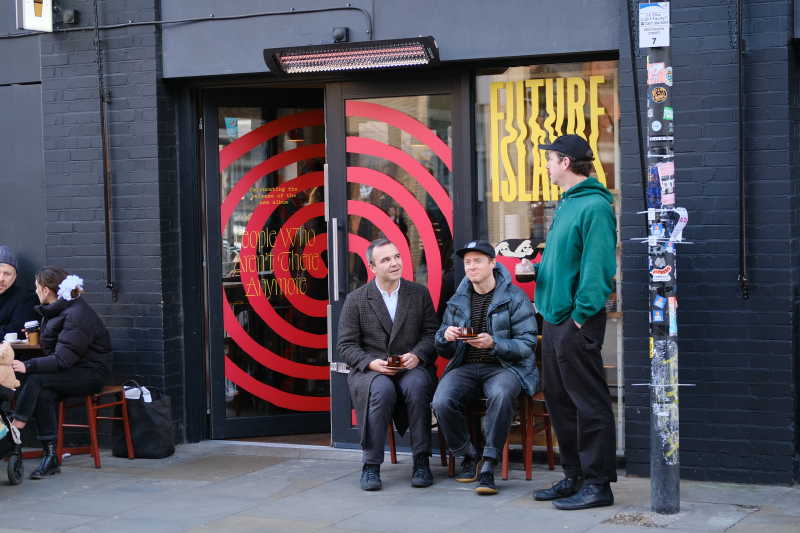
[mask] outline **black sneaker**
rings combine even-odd
[[[380,465],[376,464],[364,464],[362,471],[360,482],[361,489],[367,491],[374,491],[381,490],[382,486],[380,475]]]
[[[582,483],[582,477],[565,477],[565,478],[556,483],[549,488],[545,489],[535,490],[533,494],[534,500],[541,501],[547,501],[554,500],[571,496],[578,492]]]
[[[455,480],[462,483],[470,483],[475,481],[478,479],[478,475],[481,465],[479,458],[465,455],[461,465],[461,471],[456,475]]]
[[[480,495],[492,495],[497,494],[497,490],[494,479],[494,473],[491,471],[486,471],[479,474],[479,485],[475,488],[475,492]]]
[[[429,466],[429,457],[423,453],[414,457],[413,473],[412,474],[411,483],[412,487],[422,488],[432,485],[433,481],[433,476]]]
[[[555,507],[560,510],[577,510],[614,505],[614,498],[609,483],[603,484],[586,484],[575,494],[570,497],[557,500],[552,502]]]

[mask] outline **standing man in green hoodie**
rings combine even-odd
[[[564,191],[548,234],[542,261],[538,266],[535,303],[544,320],[542,343],[543,382],[546,401],[557,436],[565,478],[549,488],[535,491],[533,499],[552,502],[557,509],[572,510],[614,505],[610,483],[616,481],[616,448],[615,427],[610,395],[604,373],[601,351],[606,325],[605,303],[612,290],[612,280],[616,271],[616,224],[610,191],[595,178],[589,177],[594,156],[587,142],[577,135],[563,135],[550,144],[539,147],[548,151],[547,165],[551,181]]]

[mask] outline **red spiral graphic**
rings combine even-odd
[[[331,377],[327,366],[313,365],[296,362],[276,354],[253,339],[239,323],[223,290],[223,317],[225,329],[241,349],[260,364],[274,371],[293,377],[312,380],[327,380]],[[274,155],[248,171],[237,182],[224,199],[221,208],[221,227],[224,232],[237,205],[259,179],[288,165],[307,159],[324,157],[324,144],[303,146]],[[300,395],[286,392],[258,381],[239,367],[225,355],[225,374],[228,379],[253,395],[280,407],[297,411],[326,411],[330,409],[330,398]],[[284,117],[264,125],[231,143],[220,151],[220,173],[252,149],[274,137],[294,128],[323,125],[323,111],[312,111]],[[327,335],[312,334],[298,329],[280,316],[265,298],[247,297],[251,306],[274,331],[295,344],[316,348],[327,347]],[[322,172],[312,172],[284,183],[271,192],[253,213],[247,227],[247,231],[261,231],[269,217],[278,205],[277,196],[290,197],[290,187],[296,191],[304,191],[322,184]],[[243,244],[240,254],[240,268],[243,287],[253,280],[259,288],[258,273],[241,269],[258,250]],[[323,251],[315,245],[314,250]]]
[[[433,224],[424,207],[414,195],[390,176],[364,167],[348,167],[346,180],[378,188],[405,209],[409,219],[416,227],[421,239],[429,274],[428,284],[434,306],[438,308],[442,282],[442,259]],[[280,259],[286,254],[299,254],[303,257],[318,257],[327,247],[327,233],[321,233],[298,244],[295,238],[298,231],[311,221],[324,215],[324,204],[316,203],[302,207],[290,215],[277,232],[283,232],[271,248],[274,279],[284,287],[296,282],[292,276],[292,266]],[[417,181],[442,212],[452,235],[453,227],[452,202],[446,190],[420,162],[399,149],[367,138],[348,137],[347,151],[383,158],[396,164]],[[290,377],[314,380],[329,380],[328,367],[296,362],[274,353],[252,338],[239,323],[223,290],[223,316],[225,329],[241,349],[261,365]],[[271,173],[303,160],[325,157],[324,144],[303,146],[274,155],[252,168],[240,178],[223,200],[221,207],[221,228],[225,230],[237,206],[257,181]],[[452,170],[452,150],[433,131],[417,120],[399,111],[378,104],[351,101],[346,104],[346,116],[359,116],[381,121],[405,131],[429,148]],[[283,117],[264,125],[229,144],[220,151],[220,173],[251,150],[290,129],[323,125],[324,119],[321,109]],[[325,411],[330,409],[330,398],[288,393],[259,381],[225,356],[225,376],[246,391],[277,406],[296,411]],[[309,348],[321,349],[327,347],[327,335],[304,332],[277,312],[259,290],[255,293],[246,293],[249,305],[271,329],[290,343]],[[322,172],[310,172],[275,187],[253,212],[246,226],[245,232],[260,232],[283,199],[323,185]],[[404,264],[403,278],[413,279],[411,254],[407,237],[385,212],[369,202],[349,200],[347,205],[348,215],[364,217],[398,245]],[[325,317],[328,301],[315,299],[297,290],[282,292],[295,311],[311,317]],[[258,247],[248,240],[242,243],[240,254],[240,273],[243,287],[261,287],[258,268],[241,268],[256,263]],[[366,267],[365,252],[369,244],[363,237],[350,233],[348,237],[348,251],[358,255]],[[309,276],[319,278],[327,276],[327,268],[320,260],[313,269],[300,268]],[[368,280],[374,276],[367,267]]]
[[[417,230],[421,239],[428,269],[428,288],[435,308],[438,309],[443,279],[442,257],[432,222],[425,208],[413,194],[394,178],[383,173],[364,167],[350,166],[347,170],[348,182],[358,183],[374,187],[382,191],[404,209]],[[433,200],[446,220],[451,236],[453,233],[453,208],[452,201],[443,185],[416,159],[400,149],[372,139],[360,137],[348,137],[346,143],[348,152],[378,157],[394,163],[412,177]],[[351,117],[356,116],[384,122],[406,132],[431,149],[451,171],[452,169],[452,150],[435,132],[416,119],[390,107],[368,102],[348,101],[346,105],[346,116]],[[395,240],[389,235],[395,223],[376,226],[391,240]],[[353,239],[354,235],[350,234],[348,239]]]

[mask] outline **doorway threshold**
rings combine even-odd
[[[278,444],[301,445],[308,445],[325,447],[329,447],[331,442],[331,437],[330,433],[310,433],[306,434],[300,434],[276,436],[250,437],[245,437],[229,439],[244,442],[271,443]]]
[[[263,442],[248,440],[217,440],[212,442],[219,446],[230,447],[237,447],[238,453],[247,454],[277,456],[288,458],[307,459],[326,459],[351,461],[361,463],[362,453],[360,449],[304,444],[272,442]],[[409,455],[401,452],[397,455]]]

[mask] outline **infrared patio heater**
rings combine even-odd
[[[431,65],[439,63],[438,49],[433,36],[360,42],[267,49],[263,51],[264,60],[270,71],[278,75],[295,75],[317,73],[354,71]]]

